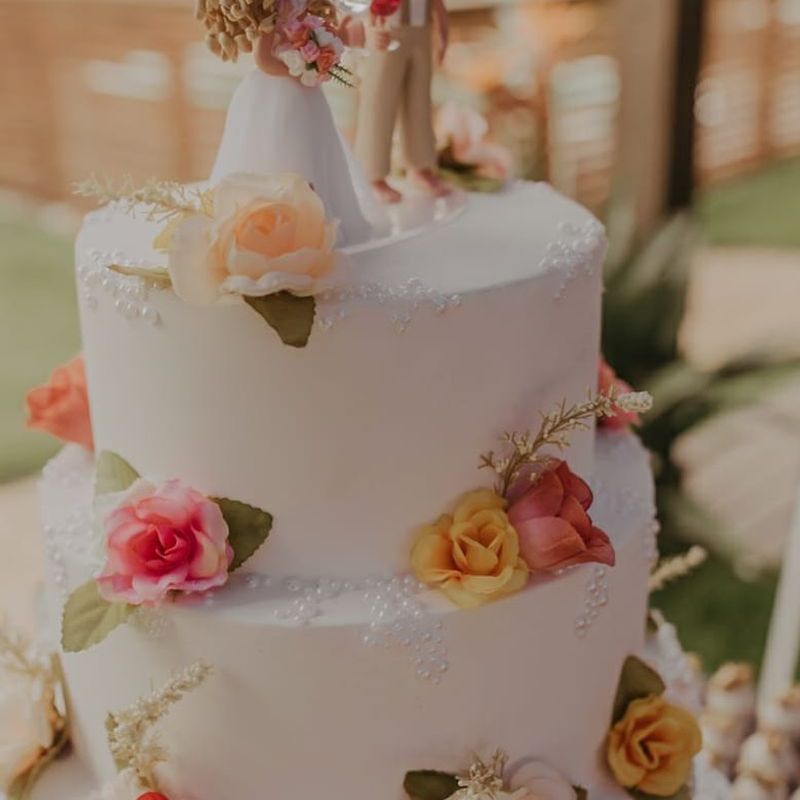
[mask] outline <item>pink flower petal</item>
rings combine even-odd
[[[543,517],[550,517],[558,515],[564,496],[564,488],[560,479],[552,471],[548,471],[539,477],[536,481],[511,507],[508,513],[510,521],[515,527],[526,520]]]
[[[562,504],[559,516],[573,526],[584,542],[588,540],[591,534],[592,526],[591,519],[582,506],[575,497],[568,495]]]
[[[561,461],[554,471],[561,481],[567,494],[571,495],[579,502],[583,509],[588,511],[593,502],[593,494],[588,484],[572,472],[566,462]]]
[[[556,517],[545,517],[526,521],[516,527],[520,542],[520,555],[532,570],[550,570],[558,568],[586,551],[586,546],[575,528],[566,521]]]

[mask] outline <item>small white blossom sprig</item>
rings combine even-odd
[[[188,693],[202,684],[213,671],[209,665],[198,660],[172,677],[159,689],[137,700],[131,705],[115,713],[109,713],[106,722],[106,727],[110,751],[119,770],[132,769],[143,788],[157,790],[154,768],[168,759],[168,753],[158,739],[156,725],[166,716],[170,709]]]
[[[480,469],[489,468],[498,475],[497,492],[505,498],[526,467],[531,467],[531,480],[536,479],[536,468],[548,462],[550,457],[540,452],[546,446],[560,450],[566,449],[569,445],[568,435],[575,430],[588,430],[588,419],[614,416],[618,411],[640,413],[648,411],[652,405],[652,397],[646,392],[617,393],[612,387],[608,392],[591,394],[586,402],[567,407],[566,400],[562,400],[553,412],[541,415],[541,424],[537,432],[505,432],[500,439],[511,448],[511,454],[499,457],[492,451],[481,455]]]
[[[466,775],[458,777],[459,789],[453,797],[453,800],[497,800],[504,791],[504,773],[508,760],[508,756],[502,749],[498,749],[490,759],[486,762],[476,755]],[[526,790],[521,790],[521,795],[525,794]],[[511,798],[515,797],[512,793]]]
[[[649,577],[649,589],[651,593],[662,589],[668,584],[678,580],[688,575],[699,567],[707,560],[708,553],[702,546],[694,545],[687,552],[680,555],[662,560],[655,568]]]
[[[117,182],[107,177],[101,178],[94,175],[74,184],[74,193],[78,196],[95,199],[101,204],[114,203],[127,213],[133,214],[138,207],[144,206],[148,207],[146,219],[152,222],[166,222],[185,214],[203,213],[209,216],[213,215],[213,189],[203,189],[171,181],[160,181],[154,178],[150,178],[140,185],[136,184],[130,176],[125,176]]]

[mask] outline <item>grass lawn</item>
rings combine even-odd
[[[58,447],[47,435],[24,430],[24,397],[27,390],[45,379],[51,368],[75,354],[80,349],[72,263],[72,245],[68,238],[45,233],[29,219],[4,209],[0,209],[0,360],[0,482],[35,471]]]
[[[800,159],[777,164],[754,175],[736,179],[706,190],[697,202],[699,218],[711,244],[718,245],[768,246],[775,247],[800,247]]]

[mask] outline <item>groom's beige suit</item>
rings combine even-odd
[[[400,122],[404,161],[406,166],[418,169],[433,168],[436,163],[436,149],[432,119],[431,84],[433,67],[432,44],[432,0],[402,0],[396,21],[390,20],[391,36],[399,42],[399,48],[389,51],[370,48],[361,78],[355,151],[370,180],[384,179],[390,172],[392,139],[396,121]]]

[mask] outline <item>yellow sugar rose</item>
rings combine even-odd
[[[459,500],[454,515],[442,515],[435,524],[424,526],[419,530],[411,552],[411,563],[414,573],[421,582],[440,588],[453,602],[464,608],[475,607],[498,597],[518,591],[525,585],[530,570],[520,557],[518,537],[506,514],[506,501],[492,490],[483,489],[468,493]]]
[[[670,797],[683,787],[689,778],[693,759],[701,749],[702,741],[700,730],[693,716],[685,710],[668,702],[661,696],[653,695],[631,701],[622,718],[612,727],[608,741],[607,757],[609,765],[616,779],[623,787],[659,797]]]
[[[160,239],[169,254],[168,270],[176,293],[187,302],[197,305],[209,305],[226,293],[260,297],[286,290],[298,296],[314,295],[328,286],[327,281],[334,266],[337,223],[327,221],[322,200],[303,177],[291,173],[265,176],[236,174],[227,177],[214,189],[212,206],[202,212],[184,214],[175,221]]]

